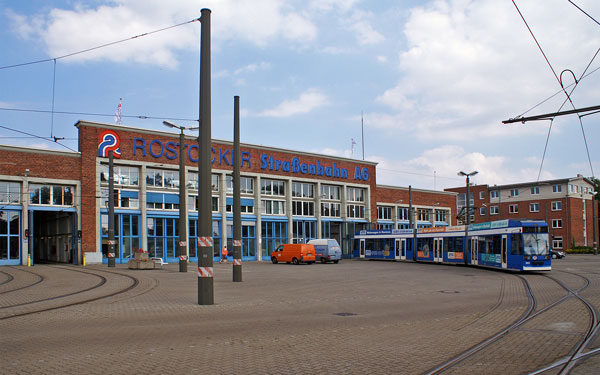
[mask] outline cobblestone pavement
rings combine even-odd
[[[197,274],[192,264],[187,273],[179,273],[177,264],[166,265],[162,270],[128,270],[125,265],[109,268],[100,265],[87,267],[65,266],[3,267],[0,282],[0,374],[410,374],[422,374],[509,325],[523,314],[528,304],[522,281],[515,274],[460,266],[369,261],[344,260],[338,264],[291,265],[249,262],[243,264],[243,282],[232,283],[232,265],[216,263],[214,285],[215,305],[198,306]],[[506,344],[480,353],[467,360],[459,373],[509,374],[533,371],[539,363],[552,364],[580,338],[587,318],[580,305],[570,299],[545,320],[533,320],[506,339]],[[599,302],[600,256],[569,256],[554,262],[555,274],[562,270],[587,276],[594,284],[584,291],[588,299]],[[536,275],[527,275],[540,299],[538,310],[566,294]],[[573,373],[591,375],[598,365],[598,355],[574,368]],[[18,317],[13,314],[49,307],[58,307],[61,303],[74,305]],[[532,336],[541,344],[533,352],[536,360],[530,360]],[[570,276],[565,281],[575,287],[583,282]],[[85,298],[114,294],[88,303]],[[98,286],[101,276],[107,281]],[[132,286],[129,291],[113,294]]]

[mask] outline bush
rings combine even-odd
[[[565,252],[568,254],[593,254],[593,248],[588,246],[577,246],[566,250]]]

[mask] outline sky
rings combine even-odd
[[[600,3],[596,0],[436,0],[432,1],[388,0],[170,0],[43,0],[0,0],[0,144],[68,151],[77,149],[77,130],[73,125],[79,120],[115,123],[114,113],[122,98],[122,125],[170,132],[161,122],[165,118],[183,126],[194,126],[193,120],[198,118],[200,23],[195,21],[203,8],[211,9],[212,139],[233,140],[233,96],[241,96],[241,142],[358,159],[377,162],[377,184],[436,190],[464,185],[465,179],[456,172],[480,172],[470,180],[475,184],[497,185],[577,176],[596,176],[600,171],[600,114],[560,116],[551,121],[536,121],[503,125],[502,120],[600,105],[600,22]],[[121,40],[127,41],[67,57],[63,56]],[[184,25],[136,38],[131,37],[180,24]],[[570,94],[571,103],[561,88],[561,82]],[[537,38],[547,62],[531,34]],[[150,120],[126,116],[148,116]]]

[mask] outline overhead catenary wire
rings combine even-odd
[[[51,132],[50,137],[53,137],[53,125],[54,119],[55,99],[55,95],[56,75],[56,59],[54,59],[53,69],[53,73],[52,94],[52,104],[51,125]]]
[[[560,107],[562,109],[567,100],[575,110],[575,106],[570,96],[577,86],[579,82],[572,71],[569,70],[562,70],[560,79],[553,67],[524,17],[516,3],[515,0],[511,0],[537,46],[558,82],[567,98]],[[575,80],[573,88],[570,93],[567,92],[562,80],[562,75],[565,71],[569,71],[573,75]],[[594,175],[593,168],[586,137],[581,117],[578,117],[579,119],[585,146],[590,167],[593,177]],[[540,177],[549,139],[553,121],[551,121],[545,145],[540,168],[538,175],[538,182]],[[600,50],[600,48],[594,55],[582,75],[583,76],[597,55]],[[582,8],[576,7],[582,11]],[[569,0],[574,6],[575,4],[570,1]]]
[[[84,112],[62,111],[37,110],[33,109],[26,109],[14,108],[0,107],[0,110],[5,111],[25,112],[36,113],[51,113],[65,115],[78,115],[87,116],[110,117],[114,117],[114,114],[108,114],[96,113]],[[121,115],[121,117],[143,119],[153,119],[164,120],[183,121],[198,122],[199,120],[195,119],[160,116],[138,115]]]
[[[571,3],[574,6],[591,19],[597,24],[600,25],[600,23],[589,14],[586,12],[580,7],[572,1],[570,0],[568,0],[570,4]]]
[[[530,112],[563,92],[562,88],[547,98],[536,104],[519,115],[513,118],[519,118]],[[579,78],[578,83],[579,83],[584,79],[588,77],[592,74],[600,70],[600,67],[598,67],[591,71],[587,74],[583,75]],[[569,85],[566,86],[566,88],[570,88],[572,86],[576,84],[574,82]],[[593,60],[592,58],[592,60],[586,69],[587,70],[591,64]],[[565,101],[566,103],[566,98]]]
[[[130,41],[134,39],[143,37],[160,32],[181,26],[198,21],[199,23],[201,20],[200,18],[196,18],[191,20],[163,28],[133,36],[131,37],[108,43],[97,46],[74,52],[64,55],[56,57],[34,61],[10,65],[4,66],[0,66],[0,70],[19,67],[36,64],[59,60],[69,57],[103,48],[125,42]]]
[[[16,132],[30,136],[38,139],[53,141],[63,147],[71,151],[76,152],[78,152],[77,151],[57,141],[62,139],[63,138],[51,137],[44,137],[29,133],[11,128],[4,126],[0,125],[0,128],[2,128]]]

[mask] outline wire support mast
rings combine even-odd
[[[544,114],[532,116],[524,117],[517,117],[502,121],[503,124],[517,123],[518,122],[524,123],[530,121],[551,120],[555,117],[566,115],[575,114],[581,114],[578,116],[583,117],[592,114],[600,112],[600,105],[596,105],[598,106],[594,106],[577,109],[570,110]]]

